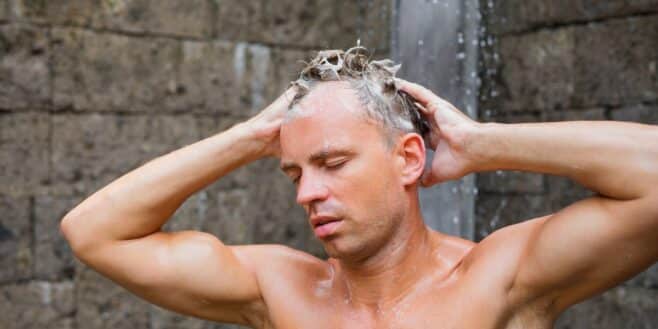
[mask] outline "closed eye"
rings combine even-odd
[[[294,177],[291,179],[293,184],[297,185],[299,183],[300,177],[298,176],[299,177]]]
[[[333,161],[325,163],[325,167],[329,169],[338,169],[344,165],[347,161],[347,159],[340,159],[342,160],[334,161]]]

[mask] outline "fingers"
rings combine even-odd
[[[398,88],[408,93],[414,98],[425,106],[430,103],[437,101],[438,97],[432,92],[428,89],[418,84],[401,79],[395,78],[396,82],[398,86]]]
[[[264,112],[272,112],[277,113],[286,111],[291,103],[297,91],[295,86],[289,88],[284,92],[267,107]]]
[[[293,99],[297,92],[297,87],[295,86],[290,86],[284,93],[278,97],[276,101],[285,103],[286,105],[290,103]]]
[[[422,113],[426,115],[432,114],[430,112],[430,111],[426,109],[423,105],[417,102],[414,102],[414,104],[420,111]]]
[[[422,187],[429,187],[436,184],[440,182],[439,178],[435,175],[433,170],[430,167],[423,172],[420,182]]]

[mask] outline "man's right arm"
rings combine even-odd
[[[257,116],[224,132],[202,140],[152,160],[121,177],[92,195],[68,213],[61,222],[61,230],[79,259],[100,273],[146,300],[181,313],[217,321],[245,324],[253,324],[253,317],[262,311],[263,305],[256,274],[266,247],[252,246],[226,246],[214,236],[203,232],[189,231],[166,233],[160,229],[188,197],[236,168],[265,156],[276,155],[278,146],[278,130],[291,95],[290,90]]]

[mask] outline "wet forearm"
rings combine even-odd
[[[222,133],[212,136],[159,157],[126,174],[92,195],[66,215],[61,227],[67,226],[67,239],[75,239],[121,240],[141,237],[157,231],[188,197],[215,181],[232,170],[261,156],[258,147],[251,142],[246,128],[242,125],[238,125]]]
[[[658,127],[633,123],[589,121],[515,124],[504,124],[494,123],[484,124],[478,135],[471,140],[469,151],[475,160],[474,171],[509,170],[518,170],[544,173],[569,177],[583,185],[605,196],[620,199],[631,199],[644,196],[658,185]]]

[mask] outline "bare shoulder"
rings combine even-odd
[[[305,279],[309,280],[315,277],[323,277],[330,269],[330,264],[326,261],[308,253],[284,245],[270,244],[264,244],[260,245],[252,245],[236,246],[232,247],[238,258],[256,274],[260,285],[271,284],[270,280],[275,280],[275,283],[280,283],[282,279]]]
[[[284,245],[270,244],[263,244],[259,245],[249,245],[231,246],[232,250],[241,263],[248,268],[255,276],[261,296],[261,300],[253,305],[247,315],[250,325],[256,328],[269,328],[273,327],[272,323],[273,315],[279,312],[274,306],[283,301],[290,302],[290,299],[299,298],[299,294],[309,282],[318,280],[329,271],[330,266],[326,261],[307,253]]]
[[[525,245],[528,241],[533,236],[533,232],[540,228],[542,224],[549,216],[545,216],[532,219],[516,224],[504,227],[493,232],[475,245],[465,260],[466,264],[471,266],[483,263],[490,266],[492,262],[500,265],[511,265],[510,261],[516,259],[523,254]]]
[[[505,227],[495,231],[474,246],[464,260],[464,267],[471,273],[479,277],[481,282],[489,287],[495,287],[500,292],[510,297],[510,303],[514,304],[523,299],[522,296],[515,296],[511,294],[520,267],[524,258],[528,251],[528,247],[535,234],[550,216],[543,216]]]

